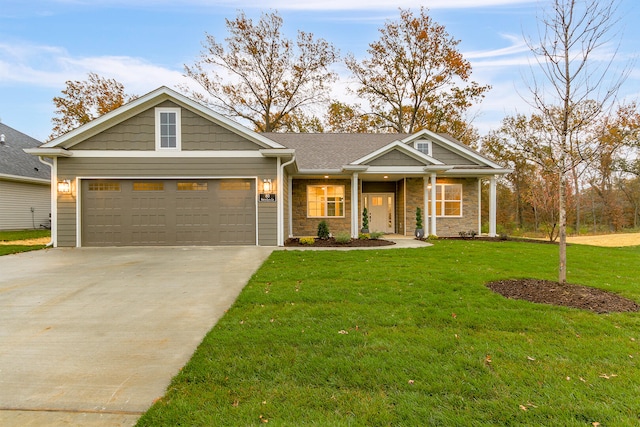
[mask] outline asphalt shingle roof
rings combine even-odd
[[[11,175],[30,178],[50,179],[50,175],[51,169],[40,162],[37,157],[25,153],[22,149],[29,148],[34,148],[39,146],[43,143],[2,123],[0,123],[0,134],[5,135],[4,142],[0,142],[0,174]]]
[[[338,169],[358,159],[395,141],[408,137],[410,134],[353,134],[343,133],[339,134],[325,133],[263,133],[264,136],[286,147],[296,149],[296,161],[299,169],[304,170],[316,169],[323,170]]]

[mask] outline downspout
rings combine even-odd
[[[352,177],[351,200],[352,204],[351,221],[351,234],[352,238],[358,238],[359,226],[359,217],[360,213],[359,209],[358,190],[359,190],[358,183],[358,173],[354,172]]]
[[[278,196],[277,203],[277,246],[284,246],[284,238],[283,234],[284,226],[284,199],[283,195],[284,191],[284,185],[283,181],[284,173],[284,168],[291,164],[295,161],[295,153],[291,160],[287,162],[280,164],[277,170],[277,184],[278,188],[277,192]],[[282,157],[278,157],[278,161],[280,161]],[[292,202],[289,200],[289,204]]]
[[[49,163],[45,161],[42,156],[38,156],[38,160],[43,164],[47,166],[51,169],[50,196],[50,205],[51,213],[50,211],[51,221],[51,234],[50,241],[46,245],[46,247],[51,247],[57,239],[57,189],[55,184],[57,179],[57,167],[55,167],[56,161],[55,157],[53,160],[54,163]]]

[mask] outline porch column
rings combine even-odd
[[[477,206],[478,212],[478,217],[477,222],[478,220],[477,231],[478,235],[481,235],[482,231],[482,179],[478,177],[477,181],[478,193],[477,192],[478,202]]]
[[[431,173],[430,177],[431,185],[431,189],[430,202],[431,210],[430,221],[429,234],[437,236],[436,221],[436,194],[437,196],[436,187],[436,173]]]
[[[424,221],[423,226],[426,231],[425,237],[427,237],[429,233],[428,215],[429,210],[428,209],[428,202],[429,198],[428,187],[429,178],[425,175],[423,178],[423,208],[422,206],[423,214],[422,216]]]
[[[359,216],[360,216],[358,199],[359,199],[358,173],[354,172],[352,176],[351,195],[351,204],[352,208],[351,221],[351,234],[352,238],[358,238],[359,232]]]
[[[489,207],[489,237],[496,237],[496,218],[497,202],[496,179],[496,175],[490,177]]]

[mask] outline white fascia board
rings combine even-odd
[[[200,180],[209,179],[213,180],[226,179],[257,179],[257,176],[245,175],[239,175],[235,176],[231,175],[196,175],[192,176],[184,175],[178,175],[174,176],[168,175],[154,175],[136,176],[106,175],[89,175],[85,176],[77,176],[77,179],[82,180],[146,180],[144,179],[153,180],[163,179],[168,180],[193,180],[202,179]]]
[[[464,176],[482,176],[505,175],[510,173],[514,171],[511,169],[500,168],[498,169],[451,169],[447,171],[438,173],[442,175],[453,176],[457,175]]]
[[[73,156],[73,152],[60,148],[47,148],[40,146],[41,147],[33,148],[23,149],[24,152],[31,155],[46,157],[69,157]]]
[[[33,178],[8,174],[4,174],[0,173],[0,180],[9,181],[21,182],[35,184],[46,185],[50,185],[51,181],[50,179]]]
[[[371,166],[367,169],[366,173],[379,174],[420,174],[425,175],[425,170],[424,166]]]
[[[353,165],[359,165],[365,163],[389,152],[395,149],[397,149],[414,158],[425,162],[426,163],[437,164],[442,165],[442,162],[421,152],[401,141],[395,141],[365,156],[358,159],[351,163]]]
[[[343,171],[340,169],[299,169],[297,174],[300,175],[338,175],[343,174]]]
[[[273,157],[292,158],[295,154],[295,149],[283,148],[281,149],[260,149],[259,152],[265,157]]]
[[[265,148],[285,148],[285,147],[249,129],[238,123],[227,118],[205,106],[165,86],[163,86],[155,90],[97,118],[88,123],[44,144],[42,147],[62,147],[69,148],[85,139],[98,133],[166,100],[171,100],[195,110],[203,116],[232,131],[241,135]]]
[[[411,142],[426,136],[437,142],[437,143],[445,146],[452,151],[462,156],[481,163],[482,164],[497,169],[504,169],[504,168],[487,158],[462,145],[457,144],[435,133],[425,129],[418,132],[402,140],[405,145]]]
[[[254,150],[238,150],[206,151],[193,150],[185,151],[179,151],[127,150],[73,150],[73,156],[79,158],[262,158],[263,156],[260,151]]]

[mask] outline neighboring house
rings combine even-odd
[[[54,159],[52,181],[57,185],[57,195],[54,199],[52,238],[56,246],[206,245],[247,245],[282,246],[288,237],[315,235],[319,221],[326,220],[332,233],[347,232],[356,238],[361,227],[363,206],[368,206],[371,231],[414,235],[416,207],[424,209],[426,233],[443,236],[456,235],[461,231],[480,231],[481,180],[490,182],[489,234],[495,235],[496,197],[496,177],[511,172],[449,137],[424,131],[411,135],[387,134],[263,134],[254,132],[167,88],[162,87],[29,152]]]
[[[40,162],[37,157],[26,154],[23,150],[38,147],[41,142],[0,122],[0,230],[12,230],[48,227],[51,210],[51,167]]]

